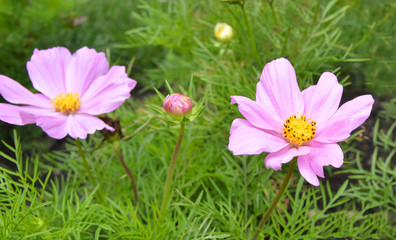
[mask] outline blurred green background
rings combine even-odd
[[[242,35],[246,33],[242,15],[235,10],[239,6],[227,5],[218,1],[186,1],[90,0],[0,0],[0,73],[17,80],[29,87],[30,82],[28,78],[25,66],[35,48],[44,49],[56,46],[65,46],[73,52],[84,45],[102,51],[110,50],[113,64],[127,64],[132,57],[136,57],[133,75],[138,77],[140,88],[146,90],[153,86],[158,86],[166,79],[180,82],[194,70],[182,64],[182,59],[194,56],[191,50],[198,44],[194,38],[204,41],[213,39],[213,27],[216,22],[226,22],[234,26],[241,50],[252,44]],[[396,29],[395,11],[396,3],[390,0],[378,1],[334,1],[327,5],[325,1],[321,4],[316,4],[312,1],[296,1],[287,4],[283,1],[262,1],[258,4],[264,8],[271,6],[280,13],[273,15],[259,9],[249,9],[253,4],[246,0],[246,7],[256,18],[250,20],[262,65],[280,55],[291,58],[312,58],[306,54],[313,48],[320,50],[323,43],[311,40],[319,37],[323,37],[334,41],[334,45],[329,46],[322,58],[338,58],[342,56],[363,60],[357,62],[327,61],[334,67],[343,66],[342,74],[351,74],[351,79],[360,88],[369,88],[377,97],[387,97],[395,93],[396,87],[394,76],[395,72],[396,40],[394,36]],[[326,19],[320,19],[319,7],[326,4],[330,13]],[[296,63],[310,61],[294,59]],[[288,11],[286,16],[282,11]]]

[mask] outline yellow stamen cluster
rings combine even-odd
[[[307,119],[305,115],[300,114],[299,118],[296,114],[292,116],[291,116],[285,121],[283,129],[283,136],[289,140],[289,141],[292,145],[301,146],[308,142],[312,140],[316,132],[316,121],[311,121],[311,118]]]
[[[78,93],[63,93],[58,95],[53,99],[51,99],[51,103],[53,104],[53,107],[56,111],[61,112],[65,114],[68,114],[76,112],[79,108],[81,103],[80,102],[80,94]]]

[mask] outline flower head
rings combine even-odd
[[[65,47],[57,47],[45,50],[35,50],[30,60],[27,64],[27,69],[34,88],[42,93],[32,93],[15,81],[0,74],[0,94],[9,102],[18,105],[0,104],[0,120],[13,124],[20,125],[35,123],[39,126],[52,138],[61,139],[68,135],[74,138],[84,138],[98,130],[104,129],[115,130],[100,119],[94,116],[110,112],[118,108],[130,95],[130,91],[136,86],[136,81],[128,77],[123,66],[113,66],[109,69],[109,63],[103,53],[84,47],[72,54]]]
[[[233,30],[231,26],[225,23],[217,23],[214,30],[215,37],[219,40],[223,42],[227,42],[228,41],[232,38],[233,34]]]
[[[369,117],[374,101],[371,95],[363,95],[343,104],[339,107],[343,89],[342,85],[339,84],[335,75],[328,72],[322,74],[317,84],[306,89],[301,92],[298,86],[294,69],[287,59],[281,58],[268,63],[264,68],[256,90],[256,101],[240,96],[232,96],[231,104],[237,103],[240,112],[246,119],[235,119],[231,126],[229,142],[229,148],[235,155],[269,153],[265,159],[266,166],[277,170],[281,169],[281,165],[290,161],[295,157],[298,157],[297,163],[300,172],[307,181],[313,185],[320,185],[317,176],[324,177],[323,166],[331,165],[338,168],[343,164],[343,153],[337,142],[343,141],[349,137],[351,132],[359,126]]]
[[[175,93],[175,94],[168,95],[165,99],[163,103],[163,106],[165,110],[170,116],[176,120],[180,121],[185,117],[183,116],[187,116],[191,113],[192,109],[192,99],[179,93]]]

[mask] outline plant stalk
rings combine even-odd
[[[95,187],[97,186],[97,183],[95,178],[92,173],[88,163],[84,152],[81,146],[80,140],[77,138],[76,137],[75,142],[77,147],[80,155],[83,161],[83,165],[84,165],[86,172],[87,170],[88,177],[92,185]],[[107,203],[106,202],[101,189],[99,185],[98,193],[99,195],[98,200],[103,204]]]
[[[122,164],[126,172],[128,177],[130,180],[134,193],[134,195],[135,203],[138,204],[138,193],[135,180],[132,173],[126,164],[123,156],[120,149],[118,142],[114,142],[113,145],[115,149],[116,153]]]
[[[262,65],[262,63],[257,51],[257,49],[254,37],[251,27],[246,14],[244,6],[244,3],[241,3],[240,5],[242,10],[243,16],[248,30],[252,47],[253,54],[255,57],[258,64],[260,64],[261,67]]]
[[[285,178],[275,198],[263,216],[252,239],[252,240],[256,240],[259,234],[260,230],[261,229],[271,213],[276,206],[281,197],[286,189],[295,167],[297,162],[297,159],[295,158],[292,160]]]
[[[247,187],[248,183],[247,182],[247,162],[246,155],[243,159],[243,164],[244,182],[244,199],[245,203],[244,204],[244,212],[245,212],[244,216],[245,224],[246,225],[248,221],[248,204]],[[245,230],[245,234],[247,235],[248,229],[247,227]]]
[[[165,186],[163,197],[160,210],[160,221],[163,219],[168,202],[169,195],[170,193],[171,183],[174,172],[174,170],[177,159],[180,149],[184,133],[184,122],[183,122],[181,123],[180,124],[180,130],[177,142],[175,148],[170,165],[169,167],[167,176]]]
[[[270,5],[271,11],[276,25],[278,25],[278,22],[275,11],[273,4],[273,0],[269,0],[271,1],[268,1]]]

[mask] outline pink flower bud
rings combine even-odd
[[[192,109],[192,99],[179,93],[175,93],[175,94],[168,95],[165,99],[163,103],[163,106],[166,112],[172,117],[176,120],[182,120],[184,116],[188,116],[191,113]]]

